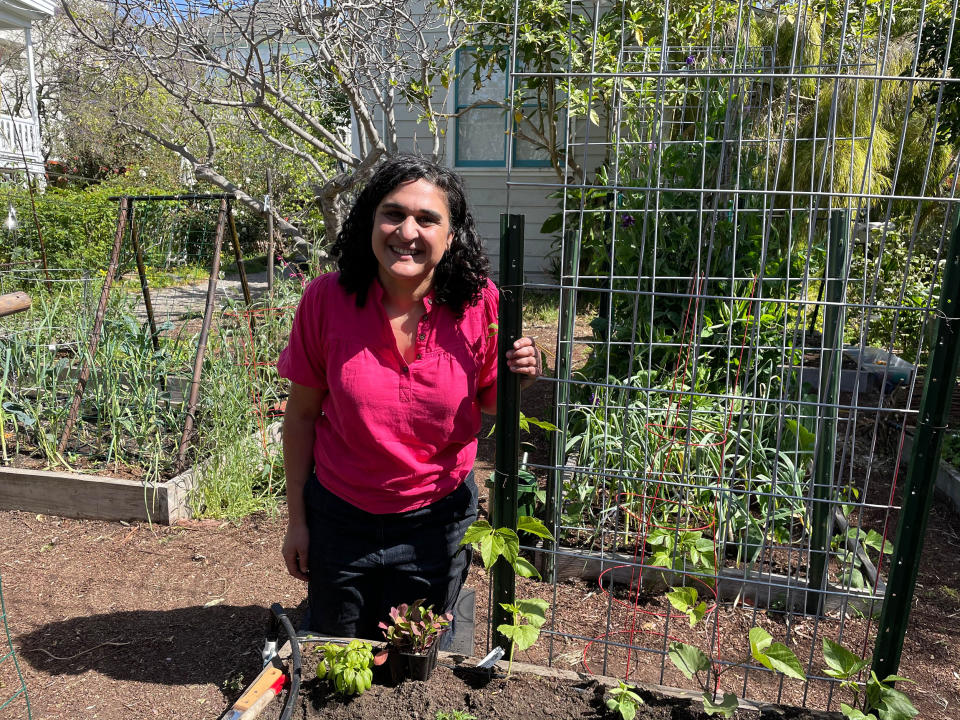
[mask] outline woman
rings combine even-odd
[[[487,275],[487,261],[458,176],[420,157],[400,156],[384,162],[358,197],[332,249],[340,270],[311,281],[296,312],[289,343],[277,362],[280,375],[291,380],[283,431],[289,521],[282,551],[289,574],[308,582],[311,630],[327,635],[378,638],[377,626],[392,606],[421,599],[444,612],[451,610],[468,571],[469,554],[458,550],[463,534],[476,517],[477,491],[472,472],[481,412],[495,413],[496,393],[498,293]],[[538,355],[531,339],[521,337],[507,354],[509,368],[527,385],[539,375]]]

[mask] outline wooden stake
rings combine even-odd
[[[221,250],[229,213],[227,199],[221,199],[218,221],[216,229],[210,275],[206,297],[206,303],[189,392],[186,414],[182,436],[180,442],[176,467],[178,472],[183,469],[195,421],[195,413],[198,397],[204,355],[216,302],[216,290],[220,268]]]
[[[145,267],[135,216],[135,205],[131,199],[129,208],[131,237],[135,253],[136,263],[150,331],[152,343],[155,350],[159,351],[159,341],[158,334]]]
[[[243,261],[238,234],[236,228],[231,205],[228,199],[227,204],[227,215],[235,257],[245,301],[248,308],[252,303],[252,298]]]

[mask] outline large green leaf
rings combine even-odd
[[[545,623],[547,610],[549,609],[549,603],[545,600],[538,598],[523,599],[517,603],[523,617],[532,625],[539,629]]]
[[[870,658],[862,659],[839,644],[827,638],[823,638],[823,657],[828,666],[825,672],[828,676],[838,679],[845,680],[854,676],[869,664]]]
[[[753,627],[749,632],[749,637],[752,656],[765,667],[779,672],[791,678],[802,680],[806,679],[801,665],[795,654],[787,647],[781,643],[773,643],[772,636],[761,627]]]
[[[667,597],[672,606],[679,611],[685,613],[689,611],[696,605],[698,594],[696,589],[692,587],[681,587],[677,588],[673,588],[667,593]]]
[[[524,651],[533,645],[539,637],[539,628],[529,624],[519,625],[503,624],[498,627],[499,632],[512,641],[517,650]]]
[[[518,518],[518,531],[527,532],[548,540],[554,540],[553,536],[547,528],[539,519],[529,516],[523,515]]]
[[[733,693],[724,693],[723,698],[719,703],[715,702],[708,692],[704,692],[702,697],[703,699],[704,711],[709,715],[721,715],[724,717],[733,717],[739,705],[738,697]]]
[[[878,720],[876,716],[872,714],[865,714],[861,711],[848,705],[841,703],[840,705],[841,713],[849,720]]]
[[[692,679],[697,672],[706,670],[710,668],[710,662],[706,655],[699,649],[681,642],[675,642],[670,643],[668,655],[670,659],[674,664],[688,679]]]
[[[536,567],[523,557],[518,557],[513,564],[515,573],[523,577],[540,579],[541,576]]]
[[[489,522],[482,520],[477,520],[468,527],[460,544],[463,545],[480,543],[485,537],[493,532],[493,529]]]

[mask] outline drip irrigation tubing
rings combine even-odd
[[[298,694],[301,681],[302,668],[300,651],[299,638],[283,608],[279,603],[273,603],[270,608],[272,613],[287,635],[291,650],[291,660],[290,683],[283,709],[278,720],[289,720],[293,712]]]

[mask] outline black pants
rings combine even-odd
[[[460,486],[447,496],[421,509],[395,514],[373,514],[363,511],[326,490],[315,478],[308,482],[304,491],[310,537],[308,592],[311,630],[325,635],[383,639],[378,623],[387,619],[391,607],[420,600],[442,612],[452,610],[468,572],[471,555],[469,548],[460,546],[465,531],[477,516],[477,489],[472,471]]]

